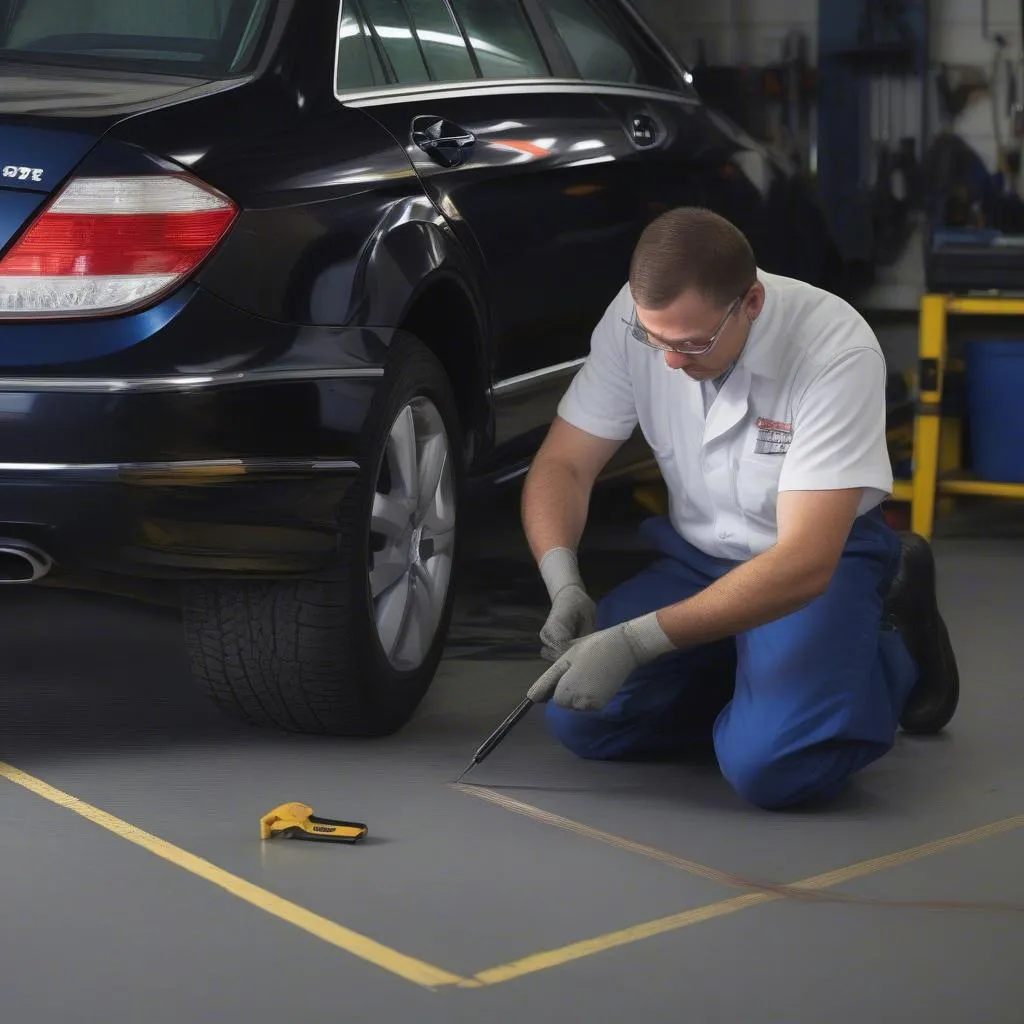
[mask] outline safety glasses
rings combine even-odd
[[[641,323],[635,305],[631,321],[622,321],[628,327],[633,338],[647,346],[660,351],[683,355],[703,355],[710,351],[717,342],[729,321],[741,304],[745,296],[740,296],[733,301],[718,327],[707,341],[690,341],[674,343],[666,342],[652,337],[648,329]]]

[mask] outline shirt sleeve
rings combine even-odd
[[[589,355],[569,386],[558,407],[558,414],[562,419],[581,430],[603,439],[624,441],[630,438],[638,423],[638,418],[626,344],[628,329],[623,320],[629,292],[624,290],[612,303],[593,332]]]
[[[781,471],[779,491],[865,488],[866,493],[860,509],[861,514],[891,494],[893,479],[886,435],[886,363],[880,350],[864,346],[844,352],[821,369],[805,389],[794,412],[793,437]]]

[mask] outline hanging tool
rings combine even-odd
[[[487,758],[515,726],[530,710],[534,706],[532,701],[527,697],[512,713],[492,734],[477,751],[472,760],[455,781],[457,785],[467,773]]]
[[[315,817],[312,808],[302,803],[293,802],[280,805],[262,818],[260,824],[261,839],[286,838],[310,841],[353,844],[365,838],[368,832],[366,824]]]

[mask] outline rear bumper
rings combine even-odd
[[[267,323],[219,305],[210,318],[211,299],[198,293],[160,331],[126,350],[123,360],[27,367],[0,365],[0,536],[31,541],[55,560],[54,577],[102,573],[164,579],[225,576],[284,577],[330,573],[338,553],[337,514],[360,469],[366,421],[381,380],[390,336],[373,331],[305,328]]]
[[[230,576],[268,577],[311,576],[330,572],[337,556],[337,516],[343,500],[359,469],[351,460],[250,459],[184,463],[0,467],[0,535],[32,542],[55,561],[54,577],[89,577],[96,573],[162,579],[204,578]]]

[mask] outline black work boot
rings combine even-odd
[[[959,681],[958,668],[947,629],[938,608],[934,557],[929,542],[915,533],[901,533],[900,538],[902,547],[900,567],[886,598],[884,616],[900,633],[919,671],[918,680],[907,701],[900,719],[901,727],[908,733],[923,735],[940,732],[954,716],[959,700]]]

